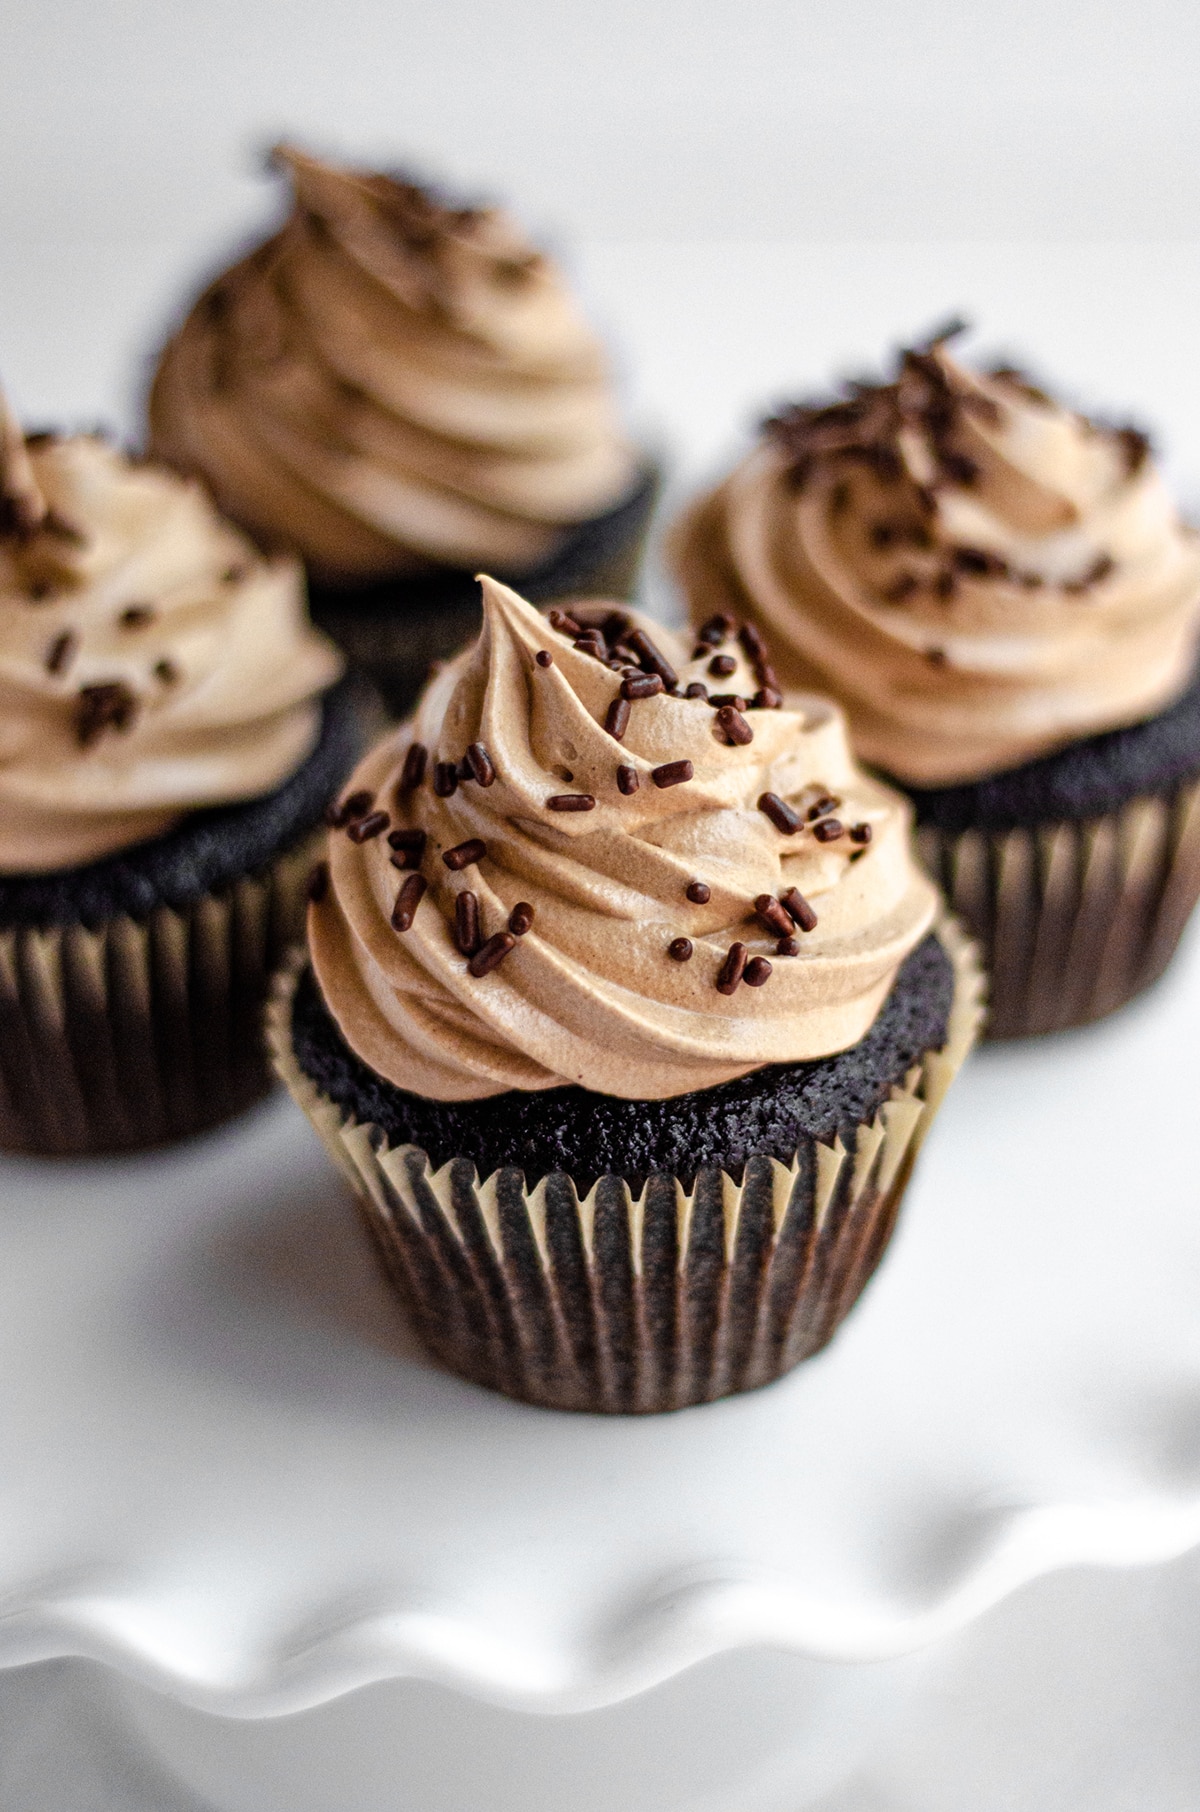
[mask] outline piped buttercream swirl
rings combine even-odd
[[[282,229],[207,288],[161,356],[150,399],[151,447],[169,463],[205,478],[224,509],[267,545],[297,551],[324,577],[360,581],[444,564],[521,572],[551,556],[569,528],[615,505],[634,483],[637,460],[617,421],[606,359],[556,266],[497,208],[453,208],[409,181],[332,167],[284,146],[277,155],[292,180],[293,208]]]
[[[819,1057],[852,1045],[868,1030],[902,962],[932,923],[936,895],[910,855],[907,805],[851,761],[838,708],[814,697],[783,709],[749,703],[764,675],[753,640],[739,644],[732,623],[711,627],[700,650],[609,604],[575,618],[604,628],[581,638],[561,615],[558,630],[509,589],[486,578],[481,638],[432,679],[414,717],[367,757],[347,787],[341,828],[330,832],[328,885],[310,910],[310,951],[322,993],[349,1044],[380,1076],[430,1099],[460,1099],[574,1083],[621,1098],[661,1098],[707,1087],[767,1064]],[[778,902],[800,897],[805,931]],[[780,937],[793,930],[794,954],[780,952]]]
[[[674,535],[674,563],[697,621],[715,609],[734,609],[760,623],[775,649],[783,685],[830,691],[844,705],[858,754],[911,785],[934,786],[970,781],[1020,764],[1087,735],[1143,720],[1179,696],[1193,668],[1200,620],[1200,541],[1182,523],[1139,431],[1101,426],[1058,404],[1010,367],[976,375],[936,340],[923,350],[902,354],[892,383],[854,386],[842,400],[783,411],[743,463],[684,517]]]
[[[307,620],[301,572],[293,560],[265,560],[241,533],[220,519],[200,486],[126,457],[97,438],[36,436],[22,448],[38,505],[0,520],[0,873],[39,873],[82,865],[159,834],[189,811],[269,793],[300,765],[319,732],[319,694],[339,676],[341,658]]]

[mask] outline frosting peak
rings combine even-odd
[[[81,865],[156,835],[191,810],[268,793],[300,765],[316,741],[320,694],[341,670],[335,650],[307,623],[301,574],[291,561],[265,561],[241,534],[220,519],[198,485],[130,460],[95,437],[34,436],[3,458],[0,504],[0,873],[34,873]]]
[[[441,564],[527,569],[551,554],[568,528],[612,506],[633,483],[636,460],[617,423],[604,355],[554,264],[497,208],[456,207],[404,178],[340,169],[283,146],[275,155],[293,185],[293,210],[278,232],[208,288],[162,355],[150,398],[152,446],[169,463],[204,476],[227,511],[265,542],[301,553],[317,571],[336,578],[365,579]]]
[[[1056,403],[1011,366],[970,372],[939,338],[922,350],[903,352],[891,383],[851,385],[839,401],[791,407],[768,423],[762,442],[721,486],[694,506],[675,531],[675,562],[695,615],[732,607],[764,625],[777,652],[784,685],[827,687],[845,704],[858,753],[913,785],[937,786],[972,780],[1022,763],[1072,740],[1149,717],[1183,691],[1194,660],[1200,620],[1200,541],[1180,520],[1139,430],[1102,426]]]
[[[429,1099],[460,1099],[576,1083],[602,1093],[647,1100],[710,1086],[768,1063],[823,1056],[858,1041],[872,1023],[900,965],[933,920],[935,894],[909,855],[907,807],[852,763],[837,707],[812,698],[781,710],[758,639],[727,622],[707,626],[699,649],[611,603],[542,617],[510,589],[484,578],[485,621],[479,640],[432,680],[414,718],[360,764],[329,840],[329,886],[310,914],[310,947],[321,990],[350,1045],[382,1076]]]

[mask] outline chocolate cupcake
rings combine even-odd
[[[479,628],[479,568],[504,573],[540,601],[580,594],[630,596],[657,484],[655,467],[632,447],[618,423],[605,356],[553,262],[498,208],[460,207],[403,178],[338,169],[283,146],[275,156],[292,181],[292,210],[280,230],[207,288],[161,356],[149,404],[152,451],[178,469],[204,477],[224,510],[268,548],[297,552],[307,565],[314,616],[374,678],[397,710],[409,708],[432,660],[452,653]]]
[[[268,979],[303,924],[304,895],[323,812],[360,752],[356,716],[335,648],[306,621],[301,571],[293,561],[263,559],[242,534],[220,519],[198,485],[130,460],[95,437],[23,436],[0,403],[0,1146],[48,1154],[93,1153],[156,1143],[214,1123],[253,1101],[270,1083],[259,1023]]]
[[[697,623],[716,611],[744,611],[769,637],[784,687],[820,687],[843,703],[856,750],[913,799],[924,860],[985,949],[991,966],[989,1034],[1009,1037],[1085,1023],[1121,1005],[1163,971],[1200,892],[1200,542],[1171,503],[1142,431],[1093,422],[1056,402],[1011,366],[971,372],[949,354],[948,333],[901,355],[891,383],[852,385],[839,399],[781,411],[745,462],[686,515],[674,533],[674,561]]]
[[[276,1065],[357,1188],[386,1265],[426,1342],[447,1365],[478,1382],[550,1407],[629,1412],[680,1407],[767,1382],[824,1344],[857,1298],[886,1245],[918,1144],[980,1017],[978,970],[910,853],[905,802],[853,765],[836,706],[809,698],[784,711],[762,685],[760,647],[722,634],[696,649],[609,603],[543,619],[510,589],[485,578],[482,636],[429,684],[415,716],[359,765],[309,915],[309,957],[283,975],[270,1022]]]

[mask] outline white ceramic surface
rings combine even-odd
[[[958,1081],[927,1146],[894,1248],[869,1294],[828,1352],[766,1391],[661,1419],[574,1418],[521,1407],[439,1373],[411,1348],[338,1185],[298,1112],[278,1099],[249,1122],[177,1151],[122,1162],[58,1165],[8,1159],[2,1166],[5,1265],[0,1273],[0,1662],[71,1653],[96,1657],[199,1708],[252,1717],[315,1705],[363,1682],[411,1673],[513,1706],[571,1710],[613,1702],[712,1654],[762,1643],[835,1660],[881,1659],[935,1640],[1032,1576],[1074,1562],[1145,1563],[1200,1540],[1200,1329],[1194,1310],[1200,1235],[1180,1118],[1200,1095],[1200,1054],[1192,1034],[1200,988],[1200,945],[1193,939],[1168,988],[1098,1029],[1034,1047],[987,1050]]]

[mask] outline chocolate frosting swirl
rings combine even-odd
[[[906,782],[925,787],[971,781],[1017,765],[1082,737],[1146,719],[1180,695],[1193,668],[1200,618],[1200,542],[1178,516],[1138,430],[1101,426],[1054,402],[1011,367],[973,374],[936,339],[927,349],[902,354],[892,383],[853,386],[840,402],[791,408],[768,424],[763,440],[721,486],[693,506],[673,535],[673,561],[697,621],[715,608],[738,610],[762,625],[776,653],[784,686],[827,689],[844,704],[858,754]]]
[[[368,756],[350,783],[341,828],[330,832],[328,885],[310,911],[310,949],[322,992],[349,1045],[382,1077],[430,1099],[460,1099],[574,1083],[625,1099],[662,1098],[709,1086],[767,1064],[823,1056],[855,1043],[871,1024],[902,962],[932,923],[936,894],[910,855],[907,805],[852,763],[838,709],[822,699],[797,700],[789,710],[748,703],[764,676],[760,648],[733,640],[733,623],[710,625],[700,650],[607,603],[583,612],[600,630],[581,636],[557,613],[558,630],[507,587],[484,578],[485,621],[479,640],[432,680],[414,718]],[[794,888],[813,927],[802,932],[778,902]],[[688,686],[735,694],[747,708],[682,695]],[[795,955],[779,952],[780,936],[794,929]],[[621,689],[635,695],[622,726]]]
[[[282,229],[208,287],[162,355],[149,400],[152,447],[168,463],[203,476],[226,511],[267,545],[296,551],[323,577],[359,581],[446,564],[523,572],[551,555],[571,527],[613,506],[634,483],[637,461],[617,422],[605,357],[554,264],[498,209],[450,207],[411,181],[335,168],[284,146],[276,155],[292,180],[293,208]]]
[[[10,506],[0,519],[0,873],[39,873],[82,865],[159,834],[191,809],[263,795],[279,785],[306,757],[319,735],[319,695],[341,671],[337,652],[306,620],[302,576],[294,561],[263,559],[242,534],[220,519],[199,486],[127,458],[97,438],[36,436],[21,445],[20,483],[0,487]]]

